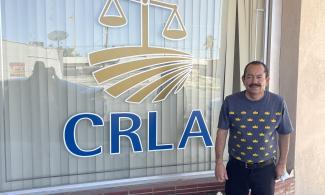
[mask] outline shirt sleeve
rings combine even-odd
[[[223,129],[229,129],[230,124],[229,119],[229,114],[228,99],[226,98],[223,103],[220,111],[218,124],[218,128]]]
[[[283,101],[282,105],[283,103],[282,115],[280,123],[278,129],[277,127],[277,132],[280,134],[288,134],[292,132],[293,132],[294,129],[293,128],[289,115],[286,103],[283,99]]]

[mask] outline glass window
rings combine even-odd
[[[214,147],[206,147],[202,137],[189,138],[185,149],[177,149],[186,125],[193,110],[197,110],[201,112],[212,141],[214,142],[219,112],[224,95],[232,90],[234,62],[239,56],[235,53],[236,47],[240,52],[240,65],[253,58],[263,58],[265,14],[259,15],[258,7],[264,8],[263,1],[244,1],[251,5],[249,10],[240,9],[247,6],[236,1],[210,0],[102,0],[53,0],[49,1],[29,0],[25,1],[13,0],[1,0],[1,70],[0,161],[0,191],[5,191],[79,183],[181,173],[206,171],[214,169]],[[141,125],[136,133],[141,141],[143,152],[134,152],[129,138],[121,136],[120,141],[120,154],[111,155],[111,114],[120,112],[135,113],[141,119]],[[79,147],[87,151],[102,145],[103,153],[93,157],[76,157],[67,150],[63,138],[63,131],[69,118],[80,113],[95,113],[103,119],[104,127],[93,127],[88,120],[83,120],[78,123],[75,137]],[[175,149],[163,151],[148,151],[148,111],[157,111],[157,144],[173,144]],[[256,15],[253,23],[246,27],[242,25],[240,14]],[[134,125],[130,119],[122,118],[119,122],[121,131],[126,130]],[[238,16],[239,40],[236,45],[236,12]],[[192,132],[202,131],[196,121],[192,128]]]

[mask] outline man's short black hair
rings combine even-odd
[[[242,77],[245,78],[245,77],[247,70],[248,66],[251,65],[260,65],[264,67],[264,73],[266,74],[266,78],[269,77],[269,72],[268,68],[264,62],[260,61],[251,61],[253,62],[249,62],[246,66],[244,70],[244,73]]]

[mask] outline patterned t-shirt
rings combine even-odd
[[[289,116],[286,104],[282,97],[267,91],[265,91],[263,98],[257,101],[250,101],[245,95],[245,90],[226,97],[220,112],[219,119],[218,128],[230,130],[228,146],[228,151],[231,156],[239,160],[249,163],[261,162],[276,157],[277,146],[276,133],[283,134],[291,133],[293,129]]]

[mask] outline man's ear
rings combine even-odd
[[[269,84],[270,77],[268,76],[266,79],[266,86],[270,85]]]

